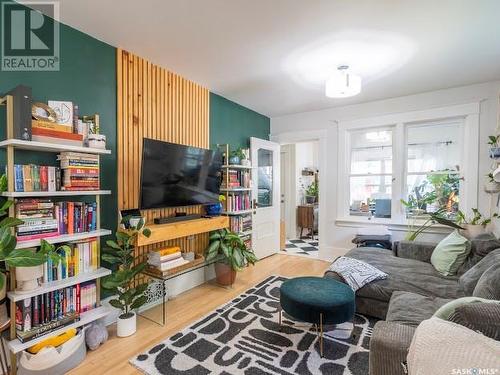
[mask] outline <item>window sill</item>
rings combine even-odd
[[[374,218],[370,220],[358,220],[350,218],[338,218],[335,222],[336,225],[340,227],[344,227],[361,228],[369,226],[374,226],[379,225],[386,226],[389,231],[393,231],[406,232],[408,229],[408,224],[403,222],[397,222],[393,220],[380,218]],[[424,233],[447,234],[451,232],[452,228],[440,224],[436,224],[431,227],[425,230]],[[413,225],[418,228],[419,224],[418,223]]]

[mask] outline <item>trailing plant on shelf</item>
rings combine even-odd
[[[135,256],[135,242],[140,233],[148,238],[152,232],[145,227],[144,220],[141,218],[135,227],[130,225],[130,217],[124,217],[121,222],[128,229],[117,231],[115,235],[116,240],[110,240],[106,241],[107,247],[103,249],[102,260],[117,266],[117,270],[102,280],[102,287],[114,293],[117,297],[110,300],[109,303],[114,307],[121,310],[117,325],[118,327],[117,332],[118,336],[123,337],[133,334],[136,330],[136,315],[134,310],[145,304],[147,299],[144,293],[149,285],[146,283],[136,283],[135,277],[142,272],[148,264]]]
[[[213,232],[210,236],[210,242],[205,252],[206,262],[216,261],[215,266],[217,281],[223,285],[230,285],[234,282],[236,275],[236,271],[240,271],[249,264],[255,264],[258,260],[253,251],[247,247],[245,243],[241,237],[235,233],[227,229],[223,229]]]

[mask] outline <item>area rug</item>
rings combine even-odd
[[[261,375],[268,374],[286,375],[290,374],[307,375],[325,374],[332,375],[368,375],[369,343],[373,326],[376,321],[360,315],[356,315],[353,322],[325,328],[324,357],[320,357],[316,332],[312,325],[294,321],[289,317],[284,317],[284,325],[280,328],[278,323],[279,287],[286,278],[278,276],[271,276],[231,301],[175,335],[131,359],[130,363],[145,374],[192,375],[205,375],[209,374],[226,375]]]

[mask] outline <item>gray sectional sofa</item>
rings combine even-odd
[[[493,265],[500,265],[500,241],[491,235],[483,235],[471,240],[471,253],[456,275],[447,277],[438,273],[430,263],[430,258],[436,244],[403,241],[394,244],[392,251],[378,248],[355,248],[348,252],[345,256],[361,260],[374,266],[388,274],[388,279],[374,281],[364,286],[356,292],[356,308],[359,313],[383,319],[375,324],[370,345],[370,375],[389,375],[404,374],[403,366],[415,329],[422,321],[430,318],[438,308],[451,300],[465,296],[474,296],[493,299],[500,299],[500,266],[495,268],[495,273],[478,286],[478,282],[484,272]],[[342,280],[341,276],[328,270],[324,276]]]

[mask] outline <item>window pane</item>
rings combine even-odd
[[[460,175],[451,173],[432,173],[434,174],[409,175],[407,179],[407,190],[408,192],[406,209],[407,217],[413,217],[424,216],[442,209],[444,215],[451,218],[455,217],[458,210],[459,198],[459,191]]]
[[[273,205],[273,151],[264,149],[258,149],[258,193],[257,202],[259,207],[267,207]]]
[[[351,167],[350,174],[392,174],[392,131],[388,130],[382,130],[378,131],[370,130],[364,130],[360,131],[355,131],[351,132]]]
[[[451,122],[443,124],[431,124],[408,127],[407,136],[408,134],[408,172],[413,173],[449,170],[455,171],[459,170],[460,158],[460,144],[461,122]]]
[[[358,177],[350,177],[350,215],[357,216],[370,216],[391,218],[392,175],[390,176],[372,175],[374,176]]]

